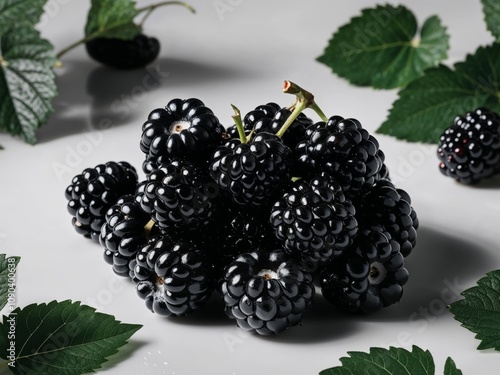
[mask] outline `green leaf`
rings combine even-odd
[[[456,368],[456,366],[453,360],[449,357],[448,357],[445,364],[444,375],[463,375],[462,371]]]
[[[88,13],[85,34],[88,37],[97,37],[126,39],[132,39],[141,32],[141,27],[135,24],[133,19],[137,16],[138,12],[135,6],[135,2],[130,0],[92,0],[90,9]]]
[[[47,0],[0,0],[0,35],[20,24],[20,19],[22,23],[27,22],[33,25],[38,22],[44,10],[43,8]]]
[[[496,39],[498,41],[500,41],[500,2],[497,0],[481,0],[482,2],[484,16],[486,23],[488,29],[491,33]]]
[[[54,74],[52,67],[56,60],[51,43],[41,38],[39,34],[32,26],[23,25],[0,36],[0,96],[2,100],[0,104],[0,129],[6,131],[12,135],[19,135],[27,142],[32,144],[36,142],[35,130],[47,122],[53,111],[51,102],[57,93]]]
[[[123,324],[110,315],[96,312],[94,308],[69,301],[53,301],[47,304],[32,304],[21,309],[17,309],[9,316],[5,316],[0,327],[0,356],[6,356],[12,352],[13,358],[5,358],[14,365],[8,367],[13,374],[34,375],[78,375],[93,371],[101,367],[108,357],[118,351],[141,326],[132,324]]]
[[[328,45],[321,56],[316,59],[331,68],[333,72],[359,86],[371,86],[378,88],[387,89],[404,86],[416,78],[422,75],[425,69],[436,65],[447,56],[449,37],[437,16],[431,17],[424,22],[419,37],[417,21],[412,12],[403,6],[394,7],[390,5],[386,5],[362,10],[362,14],[351,19],[349,23],[339,28],[330,40]]]
[[[358,352],[348,352],[350,357],[345,357],[340,359],[342,366],[328,369],[320,372],[320,375],[344,375],[348,374],[393,375],[407,374],[414,375],[434,375],[435,365],[430,351],[425,351],[414,345],[411,352],[401,348],[390,347],[389,349],[379,348],[370,348],[370,353]]]
[[[479,350],[492,348],[498,351],[500,350],[500,270],[496,270],[488,274],[477,282],[477,286],[465,290],[462,294],[465,298],[450,305],[450,310],[456,320],[462,323],[461,325],[476,334],[476,338],[481,341],[478,347]]]
[[[405,349],[392,347],[388,349],[380,348],[370,348],[370,353],[360,352],[348,352],[349,357],[344,357],[340,359],[342,366],[326,369],[320,372],[320,375],[353,375],[357,374],[378,375],[399,375],[403,374],[412,375],[435,375],[435,367],[433,357],[429,351],[425,351],[414,345],[411,352]],[[445,365],[445,375],[462,375],[461,371],[456,369],[454,362],[449,357]]]
[[[436,143],[445,129],[451,125],[456,116],[483,106],[496,111],[500,111],[500,44],[495,44],[478,48],[474,54],[469,54],[463,62],[456,63],[453,69],[442,65],[426,70],[423,76],[410,83],[404,88],[400,90],[398,99],[393,104],[387,119],[379,128],[377,132],[409,141],[418,142]]]
[[[21,257],[6,257],[6,254],[0,254],[0,311],[6,306],[9,298],[9,293],[14,293],[13,287],[14,289],[16,286],[16,278],[15,278],[17,266]]]

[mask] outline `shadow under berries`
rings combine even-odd
[[[432,314],[432,320],[448,316],[446,311],[449,304],[462,298],[460,294],[467,287],[487,272],[492,270],[495,266],[495,260],[483,245],[437,230],[423,226],[419,228],[417,245],[413,252],[406,260],[406,266],[410,275],[409,282],[405,285],[403,298],[397,305],[391,306],[375,314],[363,316],[362,320],[375,321],[407,321],[428,314]]]
[[[199,310],[193,312],[187,316],[163,318],[170,323],[181,324],[196,326],[234,326],[235,329],[239,329],[236,325],[235,321],[228,318],[224,311],[224,305],[220,295],[215,290],[213,294],[210,298]]]
[[[66,60],[64,66],[55,70],[58,94],[54,99],[52,104],[54,111],[48,123],[37,130],[37,143],[45,143],[62,137],[69,136],[92,130],[88,119],[87,110],[89,99],[85,90],[87,82],[87,77],[95,67],[95,64],[89,60]]]

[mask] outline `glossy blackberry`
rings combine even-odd
[[[157,38],[147,36],[142,33],[130,40],[126,40],[113,38],[95,38],[86,42],[85,44],[88,55],[97,61],[105,65],[120,69],[135,69],[144,67],[155,60],[158,56],[160,51],[160,44]]]
[[[199,166],[187,160],[175,160],[167,164],[163,164],[157,169],[152,171],[148,176],[143,191],[137,197],[143,210],[148,213],[161,229],[170,233],[192,232],[201,230],[216,218],[219,191],[217,186],[210,178],[207,172]]]
[[[279,105],[273,102],[269,102],[269,103],[262,105],[257,106],[255,109],[249,112],[244,116],[243,121],[244,129],[247,136],[254,130],[256,122],[264,118],[273,118],[274,116],[281,108]],[[230,138],[239,138],[239,134],[236,125],[233,124],[225,130],[227,134],[228,134]]]
[[[212,111],[201,100],[194,98],[184,100],[176,98],[170,101],[165,107],[153,110],[149,115],[147,121],[143,124],[140,145],[142,152],[146,154],[143,169],[145,173],[149,173],[158,168],[160,164],[169,162],[177,158],[184,158],[199,163],[206,163],[215,149],[222,144],[224,128]]]
[[[108,209],[117,202],[120,197],[127,194],[133,194],[136,188],[137,182],[137,174],[135,168],[126,162],[113,162],[111,161],[104,164],[100,164],[93,168],[85,168],[82,173],[75,176],[65,191],[65,196],[68,201],[67,208],[72,217],[72,224],[78,233],[95,241],[99,242],[101,228],[105,221],[105,215]]]
[[[217,256],[217,264],[220,270],[234,260],[239,254],[252,251],[259,248],[265,247],[280,248],[280,243],[276,238],[273,230],[269,222],[269,214],[268,210],[242,210],[240,205],[233,204],[226,204],[222,210],[216,223],[213,223],[215,227],[210,236],[211,242],[215,244],[215,249]]]
[[[276,250],[270,251],[263,250],[240,254],[225,270],[221,287],[226,313],[230,318],[235,319],[240,328],[262,335],[271,335],[280,333],[291,327],[299,324],[302,320],[304,314],[311,305],[314,294],[314,288],[311,274],[303,270],[300,265],[290,257],[282,250]]]
[[[116,204],[109,209],[106,214],[106,220],[101,229],[99,241],[104,250],[104,258],[108,264],[112,265],[113,271],[118,275],[128,277],[133,277],[133,271],[131,271],[129,266],[130,262],[134,260],[138,251],[147,244],[149,236],[157,232],[157,228],[153,227],[150,222],[150,217],[140,206],[132,193],[121,197]]]
[[[279,131],[292,112],[289,108],[280,108],[276,103],[268,103],[267,105],[261,106],[250,112],[245,116],[243,122],[246,136],[253,132],[256,134],[264,132],[275,134]],[[290,148],[293,152],[298,143],[303,140],[307,126],[313,125],[313,121],[303,113],[300,113],[287,130],[282,138],[284,144]],[[240,138],[235,124],[228,129],[228,132],[232,138]]]
[[[325,172],[329,174],[340,184],[346,195],[350,197],[358,195],[370,189],[374,182],[379,178],[384,161],[384,154],[380,151],[378,142],[356,119],[333,116],[326,123],[322,122],[317,123],[307,128],[304,140],[297,145],[296,152],[296,162],[299,173],[304,176]]]
[[[374,226],[369,228],[361,228],[352,246],[339,258],[324,268],[321,272],[321,279],[320,284],[322,293],[325,298],[343,310],[356,313],[372,313],[399,302],[403,294],[403,287],[408,279],[408,273],[404,266],[404,258],[400,251],[399,245],[382,227]]]
[[[395,187],[393,183],[388,180],[379,180],[374,185],[368,194],[353,201],[356,208],[357,218],[361,226],[381,225],[400,246],[400,250],[403,256],[408,256],[416,244],[419,222],[417,214],[411,204],[411,199],[408,193],[402,189]]]
[[[137,293],[145,302],[148,309],[161,316],[181,316],[188,315],[202,307],[208,301],[215,287],[215,281],[213,275],[213,268],[209,253],[204,245],[189,239],[185,239],[176,241],[167,236],[158,236],[150,239],[149,243],[137,253],[134,271]]]
[[[474,184],[485,178],[490,177],[500,172],[500,115],[484,108],[478,108],[473,112],[469,112],[462,116],[457,116],[450,127],[446,129],[441,136],[437,153],[440,161],[439,168],[443,174],[465,184]]]
[[[259,133],[247,143],[242,143],[238,140],[230,140],[224,145],[218,148],[213,154],[209,168],[211,176],[221,189],[228,194],[233,201],[238,204],[251,207],[262,207],[268,205],[280,192],[283,187],[290,182],[291,150],[284,145],[280,138],[271,133]]]
[[[271,208],[270,222],[275,232],[276,237],[284,242],[285,248],[291,253],[300,257],[303,263],[312,269],[341,255],[344,250],[348,248],[357,232],[358,225],[355,215],[355,209],[350,200],[346,198],[340,186],[327,176],[323,175],[310,179],[297,180]]]

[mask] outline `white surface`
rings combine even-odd
[[[465,375],[497,373],[499,353],[477,351],[474,335],[460,326],[443,307],[488,271],[500,268],[498,233],[500,205],[500,179],[494,179],[479,187],[461,186],[439,174],[434,146],[406,143],[386,136],[376,135],[386,155],[386,162],[397,185],[410,193],[421,222],[417,247],[406,262],[411,275],[402,302],[375,315],[360,317],[340,315],[319,297],[302,324],[275,338],[249,336],[223,315],[216,300],[204,310],[186,319],[164,319],[149,313],[129,282],[115,276],[102,259],[102,251],[98,245],[77,235],[71,226],[63,192],[73,176],[84,169],[109,160],[127,160],[140,169],[143,157],[138,145],[143,122],[150,111],[176,97],[198,97],[214,110],[223,123],[230,125],[231,102],[245,112],[269,100],[288,106],[293,98],[281,93],[282,80],[292,80],[313,92],[326,114],[357,118],[372,132],[384,121],[397,92],[352,87],[314,59],[322,53],[333,31],[374,1],[223,0],[219,1],[191,0],[191,4],[199,11],[194,15],[180,7],[160,8],[147,21],[145,32],[158,36],[162,44],[161,56],[152,69],[160,73],[159,78],[149,71],[117,72],[102,67],[88,59],[82,46],[65,56],[57,80],[60,93],[54,103],[56,110],[49,123],[38,132],[39,144],[32,146],[0,133],[0,143],[5,149],[0,154],[1,183],[0,252],[23,257],[18,269],[17,305],[69,299],[82,301],[124,322],[144,324],[117,356],[112,357],[101,372],[108,374],[315,374],[325,368],[340,365],[339,359],[349,351],[367,351],[370,347],[395,345],[410,348],[414,344],[431,351],[435,357],[437,373],[441,373],[446,357],[451,356]],[[451,35],[450,60],[456,61],[492,40],[484,25],[479,0],[428,1],[402,2],[416,13],[420,21],[438,13]],[[43,24],[43,33],[59,50],[82,36],[88,2],[52,0],[50,14]],[[231,10],[218,14],[216,6],[225,3]],[[153,2],[139,1],[140,6]]]

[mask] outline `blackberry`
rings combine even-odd
[[[215,246],[217,254],[217,261],[219,269],[223,269],[226,265],[234,260],[239,254],[252,251],[265,246],[270,247],[280,247],[280,242],[276,239],[272,228],[269,223],[269,214],[267,210],[242,210],[240,206],[233,204],[226,204],[221,211],[212,235],[208,235]]]
[[[257,107],[256,109],[246,114],[243,121],[245,133],[248,136],[252,131],[257,134],[264,132],[275,134],[279,131],[292,112],[289,108],[280,108],[276,103],[269,103],[265,105]],[[293,152],[298,143],[303,140],[307,126],[313,125],[313,121],[303,113],[300,113],[287,130],[282,138],[284,144],[290,148]],[[232,138],[238,138],[239,136],[236,126],[234,125],[227,129],[229,134]]]
[[[361,228],[352,246],[338,259],[326,266],[321,272],[321,278],[320,285],[323,296],[329,301],[345,311],[356,313],[372,313],[399,302],[403,293],[403,287],[408,279],[408,273],[404,266],[404,258],[400,251],[399,245],[382,227],[373,226],[369,228]]]
[[[287,190],[283,194],[282,198],[278,199],[272,207],[270,217],[270,222],[275,232],[276,237],[284,242],[284,247],[291,253],[300,257],[303,263],[312,269],[341,255],[344,250],[348,248],[357,232],[358,223],[355,217],[355,209],[350,200],[345,197],[339,184],[332,180],[326,174],[310,179],[298,180]]]
[[[138,178],[135,168],[126,162],[113,162],[111,161],[104,164],[100,164],[92,168],[85,168],[82,173],[74,176],[70,184],[65,191],[65,196],[68,201],[67,208],[69,213],[73,216],[72,223],[78,233],[88,238],[92,238],[95,242],[99,242],[101,228],[105,221],[105,215],[108,209],[117,202],[120,197],[127,194],[133,194],[136,188]]]
[[[209,299],[215,287],[212,264],[210,259],[210,255],[206,248],[201,244],[189,239],[175,240],[167,236],[157,236],[151,238],[148,244],[137,253],[134,271],[137,293],[145,302],[148,309],[161,316],[181,316],[188,315],[202,307]]]
[[[144,67],[153,61],[158,57],[160,50],[160,43],[157,38],[147,36],[142,33],[130,40],[126,40],[113,38],[95,38],[88,41],[85,44],[88,55],[98,62],[119,69],[135,69]]]
[[[299,173],[303,176],[325,172],[329,174],[340,184],[346,195],[350,197],[358,195],[370,189],[374,182],[379,178],[384,161],[384,154],[380,151],[378,142],[356,119],[334,116],[329,118],[327,122],[319,122],[308,127],[305,134],[305,139],[298,144],[296,150],[296,162]]]
[[[170,233],[174,231],[179,233],[203,229],[214,219],[217,212],[218,188],[205,170],[192,162],[185,160],[175,160],[167,164],[163,164],[157,169],[152,171],[148,176],[143,191],[137,194],[137,198],[143,210],[147,212],[160,228]]]
[[[142,127],[142,134],[140,144],[140,148],[146,156],[143,166],[143,172],[149,173],[158,168],[160,164],[167,163],[177,158],[184,158],[202,164],[207,162],[215,148],[222,144],[224,128],[212,111],[201,100],[194,98],[184,100],[176,98],[169,101],[165,108],[157,108],[150,113],[147,120]]]
[[[311,304],[315,292],[311,274],[303,270],[299,264],[291,258],[281,249],[270,251],[264,250],[241,254],[225,270],[221,287],[226,313],[230,318],[235,319],[240,328],[262,335],[270,335],[277,334],[301,322],[304,314]]]
[[[408,256],[416,244],[419,222],[417,214],[411,204],[411,199],[408,193],[402,189],[395,187],[393,183],[388,180],[379,180],[373,186],[368,194],[353,201],[356,208],[357,218],[361,226],[370,226],[374,224],[381,225],[389,234],[393,239],[399,243],[401,252],[404,257]]]
[[[472,112],[468,112],[463,116],[457,116],[450,127],[446,129],[441,136],[437,153],[440,161],[439,168],[443,174],[465,184],[474,184],[485,178],[490,177],[500,172],[500,115],[485,108],[479,108]]]
[[[106,213],[106,220],[102,227],[99,240],[101,245],[104,249],[104,258],[108,264],[112,265],[113,271],[118,275],[133,278],[133,271],[130,270],[130,262],[135,260],[136,254],[141,248],[147,244],[149,236],[157,232],[157,228],[150,225],[150,216],[141,208],[134,195],[128,194],[120,198]]]
[[[228,194],[235,203],[251,207],[263,207],[269,204],[280,192],[283,187],[290,182],[291,150],[284,145],[280,138],[272,134],[263,132],[256,135],[247,143],[242,143],[238,140],[230,140],[214,152],[209,168],[211,176],[221,189]]]
[[[278,111],[282,108],[279,105],[273,102],[269,102],[269,103],[262,105],[257,106],[255,109],[249,112],[244,116],[243,121],[244,129],[247,136],[254,130],[256,122],[264,118],[273,118],[277,111]],[[237,128],[234,123],[233,125],[227,128],[226,131],[230,138],[239,138],[239,134]]]

